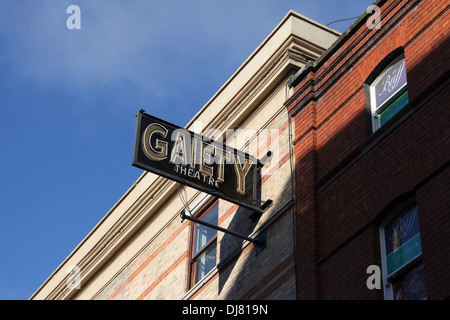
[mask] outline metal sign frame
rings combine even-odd
[[[251,155],[218,142],[148,114],[143,109],[137,114],[135,139],[132,165],[139,168],[156,174],[244,207],[259,213],[263,212],[271,205],[272,201],[268,200],[262,203],[260,197],[260,167],[264,165],[270,157],[270,153],[261,161]]]

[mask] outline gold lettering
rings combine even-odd
[[[163,126],[157,123],[152,123],[144,130],[142,142],[142,146],[144,154],[151,160],[158,161],[163,160],[167,158],[167,148],[168,142],[162,141],[157,138],[155,142],[155,146],[152,145],[150,140],[151,140],[153,134],[159,134],[162,138],[166,138],[168,130]]]
[[[229,151],[224,150],[216,146],[215,155],[216,162],[218,165],[217,181],[222,182],[224,182],[224,167],[225,161],[231,161],[231,152]]]
[[[199,153],[199,141],[197,138],[193,138],[192,140],[191,149],[191,158],[190,167],[193,168],[194,168],[196,164],[201,163],[202,156],[201,155],[201,149]]]
[[[214,146],[210,144],[202,143],[202,150],[201,154],[202,158],[200,162],[199,171],[210,177],[214,176],[213,175],[213,168],[208,165],[212,165],[211,157],[214,153]]]
[[[179,131],[176,135],[174,146],[172,151],[171,156],[170,162],[174,164],[188,165],[190,162],[188,158],[190,155],[191,149],[189,145],[188,147],[188,142],[190,145],[190,136],[188,140],[186,138],[187,134],[184,133]],[[173,134],[172,132],[172,137],[175,132],[175,130]]]
[[[245,193],[245,178],[249,171],[251,167],[251,162],[247,159],[245,159],[245,163],[243,167],[241,165],[239,159],[237,155],[234,155],[234,164],[235,172],[237,180],[237,187],[236,191],[244,195]]]

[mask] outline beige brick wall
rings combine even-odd
[[[191,228],[191,221],[182,222],[177,215],[154,238],[149,240],[146,246],[96,295],[95,299],[178,299],[182,298],[195,299],[295,299],[295,288],[293,260],[292,206],[280,213],[280,209],[292,198],[289,153],[288,120],[286,112],[282,110],[269,124],[267,129],[273,133],[268,141],[261,139],[257,152],[263,154],[269,149],[275,152],[272,162],[264,168],[261,188],[262,199],[272,199],[275,203],[258,219],[249,219],[252,212],[226,201],[219,200],[219,225],[245,235],[251,235],[267,221],[274,221],[267,229],[267,247],[259,255],[255,255],[255,249],[253,245],[231,235],[218,232],[217,240],[218,244],[217,257],[218,266],[205,279],[188,291],[188,279],[190,255],[189,248]]]

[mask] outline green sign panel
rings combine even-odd
[[[388,276],[398,270],[404,265],[418,256],[422,253],[421,243],[420,238],[420,233],[417,234],[395,250],[386,257],[387,263],[387,270]]]

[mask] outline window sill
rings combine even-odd
[[[218,273],[218,269],[216,265],[215,267],[210,270],[204,277],[188,290],[180,299],[183,300],[188,300],[196,293],[206,284]]]

